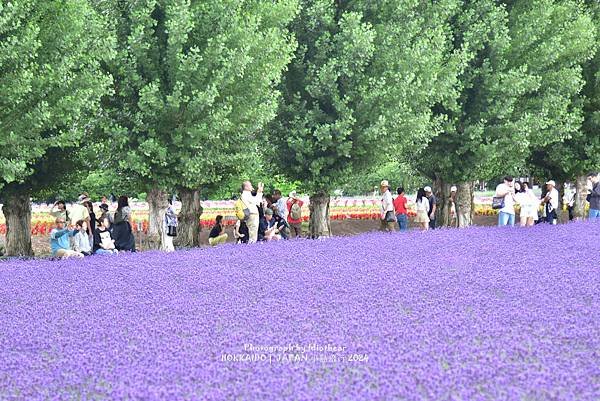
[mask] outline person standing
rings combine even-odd
[[[89,236],[90,248],[93,244],[93,232],[94,234],[97,219],[96,215],[94,211],[93,204],[90,200],[88,200],[84,202],[84,206],[88,209],[88,211],[90,218],[89,227],[87,230]]]
[[[304,204],[302,200],[297,195],[296,191],[291,191],[289,195],[286,206],[288,211],[288,223],[290,227],[290,236],[293,234],[295,238],[301,237],[302,233],[302,208]]]
[[[380,192],[382,196],[381,201],[380,221],[381,221],[380,227],[381,231],[385,231],[389,232],[394,231],[394,223],[397,221],[395,216],[393,200],[389,187],[389,182],[386,180],[382,180],[380,186]]]
[[[168,201],[169,205],[166,210],[165,215],[164,238],[165,247],[165,251],[170,252],[176,251],[175,250],[173,241],[177,234],[178,218],[173,206],[173,200],[171,197]]]
[[[515,222],[515,208],[514,210],[515,199],[514,178],[511,176],[505,176],[502,183],[496,187],[495,197],[503,199],[504,206],[499,210],[498,221],[498,226],[514,226]]]
[[[118,206],[114,216],[114,220],[112,234],[115,241],[115,246],[118,251],[128,251],[135,252],[135,239],[130,222],[132,212],[128,202],[128,196],[120,196],[118,200]]]
[[[572,221],[574,218],[574,208],[576,191],[574,190],[572,185],[569,183],[565,183],[564,190],[563,200],[563,204],[566,205],[568,212],[569,221]]]
[[[429,202],[426,196],[424,188],[419,188],[417,192],[416,203],[416,214],[415,221],[421,228],[424,231],[428,230],[429,226],[429,217],[428,213],[430,208],[429,206]]]
[[[257,242],[259,225],[259,212],[258,208],[261,206],[263,195],[264,184],[259,181],[256,192],[256,195],[251,194],[254,189],[250,181],[245,181],[242,185],[242,190],[241,199],[245,208],[249,210],[249,216],[246,223],[249,231],[249,243],[253,243]]]
[[[276,189],[273,192],[273,201],[275,202],[274,206],[277,208],[273,212],[284,220],[287,221],[287,216],[288,214],[287,209],[287,205],[286,201],[282,196],[282,194],[280,190]]]
[[[234,238],[236,239],[236,243],[240,243],[247,244],[248,242],[249,234],[247,224],[243,221],[238,219],[234,228]]]
[[[450,227],[456,227],[457,225],[457,210],[456,205],[457,187],[453,185],[450,190],[450,194],[448,198],[448,208],[450,216]]]
[[[554,180],[550,180],[546,182],[547,192],[542,201],[545,206],[545,222],[551,224],[556,225],[558,221],[558,215],[557,213],[559,205],[559,194],[555,187],[557,186]]]
[[[430,186],[426,186],[424,189],[429,205],[428,215],[429,217],[429,226],[431,229],[435,229],[436,225],[437,200]]]
[[[60,218],[66,223],[64,224],[69,224],[71,220],[64,201],[62,200],[58,200],[52,207],[50,211],[50,214],[56,219]]]
[[[588,187],[590,191],[588,197],[588,201],[590,205],[589,214],[589,219],[600,219],[600,175],[596,172],[588,174]]]
[[[393,200],[394,209],[398,225],[400,231],[408,231],[408,212],[406,207],[407,205],[407,198],[405,197],[404,188],[398,186],[397,191],[398,196]]]
[[[65,221],[62,217],[58,217],[55,221],[56,226],[50,231],[50,242],[52,255],[59,258],[67,258],[76,257],[81,258],[85,256],[82,253],[71,250],[70,242],[70,238],[75,236],[77,234],[77,230],[72,230],[65,227]]]
[[[520,184],[520,190],[515,193],[515,200],[520,206],[520,226],[533,226],[538,217],[539,201],[533,192],[530,188],[529,183],[525,181]],[[517,183],[515,183],[516,188]]]
[[[71,222],[77,222],[81,220],[85,221],[87,223],[88,233],[91,236],[93,233],[90,228],[91,226],[91,220],[88,207],[87,208],[86,203],[90,201],[86,194],[81,194],[78,198],[78,202],[72,206],[69,212]]]
[[[113,218],[110,212],[109,211],[109,206],[106,204],[103,203],[99,205],[99,211],[100,217],[96,219],[99,220],[103,220],[104,218],[108,218],[112,223],[113,219]]]

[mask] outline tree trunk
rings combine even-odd
[[[456,199],[457,207],[457,224],[459,228],[469,227],[473,224],[474,206],[474,181],[468,181],[457,184],[457,191]]]
[[[154,187],[147,193],[147,201],[149,205],[149,224],[148,233],[146,241],[146,247],[149,249],[166,250],[164,239],[165,231],[164,222],[167,206],[168,208],[167,194],[163,191],[155,187]]]
[[[436,226],[441,227],[448,227],[452,226],[452,222],[451,209],[449,201],[451,185],[445,182],[438,176],[433,183],[434,188],[433,189],[437,202],[436,217]]]
[[[310,238],[329,237],[332,235],[331,230],[329,215],[330,195],[326,192],[318,192],[318,193],[310,196],[309,201],[310,202],[309,207],[310,213],[309,228]]]
[[[564,182],[559,181],[555,179],[556,185],[556,187],[555,187],[559,194],[559,205],[556,212],[557,212],[557,223],[564,220],[568,221],[568,211],[563,211],[563,207],[564,201],[563,203],[564,193]],[[565,213],[567,217],[565,219]]]
[[[586,205],[587,189],[587,176],[578,176],[576,179],[576,190],[574,206],[574,215],[575,219],[584,219],[586,216],[585,209]]]
[[[31,234],[31,206],[29,192],[21,192],[19,193],[13,193],[6,196],[2,211],[5,217],[7,230],[6,235],[6,256],[33,256],[34,254],[32,247]]]
[[[200,245],[200,225],[199,223],[203,210],[200,200],[200,194],[199,190],[192,190],[185,188],[180,188],[179,193],[182,204],[182,208],[178,216],[178,228],[177,237],[175,237],[175,241],[178,247],[186,248],[199,247]]]

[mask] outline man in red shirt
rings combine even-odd
[[[408,230],[408,218],[406,204],[407,206],[407,199],[404,194],[404,188],[400,186],[397,190],[398,196],[394,199],[393,203],[397,220],[399,227],[400,231],[404,231]]]
[[[292,191],[289,195],[287,202],[288,218],[288,223],[290,227],[291,234],[295,237],[301,236],[302,232],[301,223],[302,225],[302,211],[303,201],[298,198],[296,191]]]

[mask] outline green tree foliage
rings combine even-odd
[[[193,191],[243,173],[254,146],[254,134],[275,116],[278,94],[274,89],[291,57],[295,42],[285,27],[298,9],[295,0],[264,1],[256,0],[213,0],[209,1],[145,0],[130,2],[103,0],[95,4],[114,21],[118,40],[118,56],[109,68],[115,79],[115,93],[105,105],[110,118],[106,125],[119,158],[118,168],[137,179],[142,189],[149,189],[150,206],[165,207],[161,190],[178,188],[180,192]],[[151,213],[153,232],[160,235],[159,213]],[[194,210],[188,224],[197,225],[200,210]]]
[[[392,193],[396,194],[396,189],[401,186],[405,189],[406,193],[413,193],[428,180],[422,176],[408,163],[396,161],[383,161],[374,168],[357,171],[345,178],[339,187],[343,194],[348,196],[365,195],[372,195],[375,191],[379,191],[379,185],[381,180],[385,179],[389,181]]]
[[[326,0],[307,0],[302,2],[301,12],[291,25],[299,44],[282,86],[283,99],[280,105],[278,117],[269,130],[269,139],[276,149],[270,156],[271,162],[279,166],[281,174],[298,181],[311,193],[311,235],[316,236],[329,235],[327,206],[330,191],[354,170],[370,167],[384,155],[397,157],[407,151],[413,152],[423,147],[439,126],[432,117],[431,106],[453,94],[455,67],[447,57],[446,9],[453,1],[440,2],[433,6],[417,1],[337,2]]]
[[[538,174],[549,177],[551,176],[560,180],[571,180],[588,172],[600,168],[600,46],[600,4],[596,1],[587,1],[588,8],[593,18],[596,36],[596,50],[593,58],[582,63],[583,71],[583,77],[585,81],[582,91],[575,96],[573,102],[578,107],[582,107],[584,120],[581,129],[575,131],[563,142],[544,147],[534,151],[530,160],[533,168]]]
[[[78,147],[84,136],[92,126],[100,105],[100,98],[108,91],[111,79],[100,71],[101,62],[112,55],[112,40],[104,30],[104,22],[84,0],[58,1],[17,0],[0,4],[0,123],[0,184],[4,206],[3,211],[8,221],[7,254],[31,254],[29,227],[30,223],[29,196],[35,192],[50,187],[62,178],[62,174],[73,166],[67,155]]]
[[[33,165],[50,150],[60,153],[61,149],[78,146],[90,122],[90,117],[98,112],[100,96],[106,93],[110,80],[106,74],[99,73],[101,60],[111,53],[111,42],[103,30],[102,22],[85,1],[37,1],[17,0],[0,4],[0,109],[0,185],[24,181],[34,172]]]
[[[429,162],[416,164],[428,177],[446,182],[464,182],[476,179],[488,179],[507,173],[524,172],[528,158],[534,149],[558,143],[579,131],[583,115],[581,105],[571,101],[584,85],[581,64],[592,56],[595,39],[595,29],[589,15],[579,1],[521,0],[509,2],[505,5],[491,0],[464,2],[453,18],[454,55],[464,67],[459,73],[458,97],[436,105],[435,112],[445,120],[444,131],[432,141],[423,153]]]

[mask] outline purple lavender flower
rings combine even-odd
[[[600,400],[600,266],[595,262],[600,251],[600,226],[590,221],[557,226],[542,225],[531,228],[477,228],[388,234],[376,233],[317,241],[304,240],[241,246],[232,245],[167,254],[150,252],[111,257],[91,257],[84,260],[3,262],[0,266],[0,400],[333,400]]]

